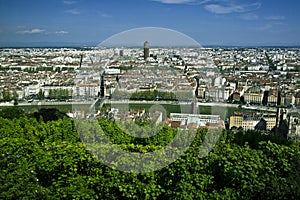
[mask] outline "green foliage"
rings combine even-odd
[[[54,71],[53,67],[49,66],[50,67],[46,66],[39,66],[35,67],[29,67],[24,69],[25,72],[32,73],[36,73],[42,71]]]
[[[131,144],[138,145],[140,144],[146,146],[146,145],[155,146],[161,147],[166,145],[171,142],[173,138],[176,134],[176,131],[171,129],[170,127],[154,126],[153,124],[148,126],[143,126],[133,123],[110,122],[102,119],[98,121],[101,127],[101,128],[109,138],[112,143],[123,145],[129,145]],[[115,133],[118,133],[118,136],[116,137]],[[126,129],[126,132],[122,131]]]
[[[45,98],[44,93],[41,89],[40,89],[37,95],[37,97],[39,100],[43,100]]]
[[[50,89],[49,92],[48,99],[52,99],[65,100],[71,98],[71,95],[68,89]],[[44,96],[44,94],[42,93],[38,95],[40,96],[39,98]]]
[[[137,92],[133,93],[130,97],[131,100],[169,100],[176,101],[178,100],[175,94],[171,92],[164,92],[155,90],[153,91],[145,91]]]
[[[38,112],[34,112],[33,115],[37,120],[41,120],[41,119],[45,122],[56,120],[66,117],[67,115],[64,113],[55,108],[41,108]]]
[[[133,69],[133,66],[131,65],[129,66],[119,66],[118,68],[123,71],[127,71]]]
[[[296,65],[295,67],[294,65],[294,70],[292,71],[300,72],[300,65]]]
[[[92,131],[97,129],[94,123],[83,128],[82,135],[78,134],[73,119],[63,118],[46,122],[22,116],[9,119],[0,118],[0,199],[300,199],[300,144],[295,141],[287,141],[274,135],[265,136],[258,132],[247,132],[243,134],[233,134],[229,131],[223,130],[219,139],[213,150],[206,157],[198,157],[202,142],[207,134],[216,137],[212,132],[205,129],[198,130],[194,141],[184,155],[168,166],[158,171],[141,174],[123,172],[115,170],[104,165],[88,152],[85,146],[79,138],[86,140],[100,140],[104,138],[96,138]],[[112,142],[127,150],[138,152],[151,152],[164,146],[174,138],[177,132],[168,127],[162,127],[154,136],[147,138],[137,138],[124,132],[119,124],[105,120],[98,120],[98,124]],[[142,126],[134,126],[128,125],[128,129],[135,133],[142,131],[150,134],[149,123]]]
[[[268,64],[270,68],[270,70],[276,70],[277,69],[274,63],[267,53],[265,53],[265,55],[267,59]]]
[[[235,143],[241,146],[245,145],[247,143],[251,148],[256,149],[258,148],[259,144],[259,142],[264,141],[269,141],[273,142],[277,144],[284,145],[289,145],[293,142],[288,140],[287,140],[280,135],[278,134],[271,133],[267,135],[262,133],[258,131],[252,130],[245,132],[242,130],[238,132],[237,132],[235,137],[234,138],[233,143]]]
[[[25,114],[24,110],[21,109],[16,107],[8,107],[0,109],[0,117],[10,119],[19,118],[25,116]]]
[[[10,90],[3,90],[1,93],[3,94],[1,95],[0,96],[2,96],[2,97],[1,101],[8,102],[6,101],[11,101],[12,99],[12,95]]]

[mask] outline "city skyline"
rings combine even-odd
[[[16,0],[12,1],[0,0],[0,46],[32,46],[97,45],[113,35],[132,29],[147,27],[161,27],[174,30],[184,34],[192,38],[202,45],[262,46],[273,45],[289,45],[293,46],[300,45],[300,26],[298,25],[300,2],[295,0],[281,1],[262,0],[258,1],[246,0],[239,1],[235,0],[145,0],[111,1],[107,0],[101,1],[64,0],[42,1],[34,0],[22,1]]]

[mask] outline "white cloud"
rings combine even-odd
[[[268,20],[285,20],[285,16],[269,16],[265,18]]]
[[[80,11],[77,9],[72,9],[68,10],[65,10],[65,13],[74,14],[75,15],[80,14]]]
[[[240,18],[246,20],[255,20],[259,19],[259,16],[253,13],[248,13],[241,15]]]
[[[36,29],[27,30],[19,31],[15,32],[18,34],[35,34],[44,33],[45,31],[46,30],[36,28]]]
[[[55,34],[68,34],[70,32],[64,31],[56,31]]]
[[[62,2],[67,5],[71,5],[77,3],[77,1],[65,0]]]
[[[240,13],[247,12],[259,9],[261,5],[260,3],[254,3],[252,4],[230,4],[226,5],[212,4],[205,5],[204,8],[210,12],[216,14],[225,14],[236,13]]]

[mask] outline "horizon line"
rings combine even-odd
[[[1,49],[6,48],[73,48],[71,47],[78,48],[99,48],[98,43],[96,42],[27,42],[29,43],[21,42],[0,42],[0,47]],[[202,49],[203,48],[207,48],[214,47],[212,48],[223,47],[229,47],[233,48],[236,47],[240,48],[255,47],[285,47],[290,48],[294,47],[300,48],[300,44],[290,44],[286,43],[278,44],[274,43],[274,44],[270,43],[272,44],[265,43],[267,44],[201,44]],[[150,48],[172,48],[170,47],[176,48],[180,47],[181,48],[195,48],[195,46],[186,46],[182,45],[178,46],[170,46],[172,45],[164,46],[159,46],[155,45],[157,46],[153,46]],[[133,45],[129,45],[127,46],[117,46],[105,47],[108,48],[139,48],[137,47],[143,48],[143,46]]]

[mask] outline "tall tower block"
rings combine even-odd
[[[101,75],[100,90],[100,97],[103,98],[105,97],[105,91],[104,80],[104,76],[102,73]]]
[[[144,43],[144,60],[146,60],[150,55],[150,51],[149,50],[150,46],[148,41],[147,41],[145,42]]]

